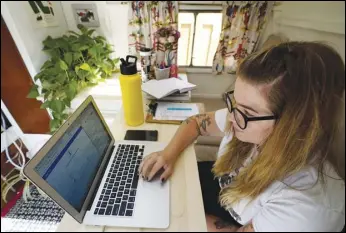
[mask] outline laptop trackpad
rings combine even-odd
[[[160,180],[158,179],[148,182],[140,179],[138,186],[137,199],[135,204],[134,215],[136,219],[140,216],[145,219],[145,225],[151,226],[155,226],[160,225],[160,228],[164,228],[168,227],[169,223],[169,208],[170,204],[169,193],[169,181],[162,184]]]

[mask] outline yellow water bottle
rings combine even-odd
[[[136,65],[137,61],[137,57],[128,55],[126,57],[126,61],[121,57],[120,73],[121,72],[120,78],[120,82],[122,95],[123,106],[125,118],[126,123],[130,126],[137,126],[143,124],[144,120],[143,102],[142,100],[141,81],[142,83],[141,77],[137,72],[137,67]],[[129,61],[130,58],[134,58],[134,62]]]

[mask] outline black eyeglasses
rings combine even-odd
[[[277,119],[277,116],[273,115],[271,116],[251,117],[246,116],[243,112],[238,109],[233,107],[232,98],[231,100],[231,95],[233,95],[234,91],[230,91],[225,93],[224,93],[223,97],[226,104],[230,113],[232,113],[233,112],[235,120],[240,128],[244,130],[247,126],[247,124],[249,121],[253,121],[272,120]]]

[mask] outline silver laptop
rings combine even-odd
[[[169,224],[169,180],[162,184],[159,179],[149,182],[139,179],[138,170],[139,164],[146,155],[164,148],[165,144],[145,141],[115,141],[92,97],[90,95],[29,162],[24,169],[24,174],[38,187],[42,190],[68,213],[79,222],[90,225],[155,228],[167,228]]]

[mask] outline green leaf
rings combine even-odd
[[[74,54],[73,52],[73,59],[74,61],[78,61],[82,56],[83,55],[79,52],[75,52]]]
[[[53,76],[55,76],[59,74],[60,72],[61,74],[61,70],[59,64],[56,64],[54,67],[46,69],[44,72],[46,76],[47,75],[50,79]]]
[[[67,32],[77,36],[78,37],[81,35],[73,31],[70,30]]]
[[[106,38],[102,36],[98,36],[94,39],[96,40],[104,42],[106,42]]]
[[[61,118],[62,116],[62,120],[63,118],[64,120],[68,118],[69,115],[67,114],[62,114]]]
[[[79,67],[79,68],[86,71],[91,71],[91,69],[89,65],[90,64],[84,63]]]
[[[41,104],[40,108],[43,109],[49,108],[50,103],[51,102],[47,100],[42,104]]]
[[[37,98],[39,96],[38,87],[37,85],[33,85],[30,90],[27,96],[27,98]]]
[[[80,91],[84,89],[86,86],[87,88],[87,82],[83,81],[80,81],[78,84],[77,90]]]
[[[98,47],[94,46],[88,50],[92,57],[98,57],[98,53],[97,48]]]
[[[70,108],[71,106],[71,100],[67,99],[64,99],[63,101],[66,106]]]
[[[71,81],[73,82],[69,83],[65,89],[66,95],[67,96],[69,100],[74,100],[72,99],[76,96],[77,92],[77,83],[75,81]]]
[[[64,51],[68,51],[69,49],[69,43],[63,38],[57,38],[56,41],[56,46],[63,49]]]
[[[34,76],[34,80],[37,81],[39,78],[41,80],[44,76],[45,71],[42,71],[40,72]]]
[[[44,99],[47,100],[49,97],[51,93],[52,92],[47,91],[44,95]],[[44,89],[43,88],[43,90],[44,90]]]
[[[65,62],[69,65],[67,66],[71,66],[73,59],[73,53],[72,52],[68,52],[64,54],[64,58]]]
[[[62,73],[56,76],[56,81],[60,83],[61,84],[63,84],[65,82],[66,78],[66,74],[64,73]]]
[[[119,63],[120,59],[121,58],[116,58],[114,59],[113,60],[113,64],[115,65]]]
[[[58,49],[48,49],[43,51],[47,52],[52,58],[59,58],[60,57],[60,53]]]
[[[50,48],[55,48],[56,44],[56,40],[55,40],[50,36],[49,36],[42,42],[45,47]]]
[[[50,61],[52,60],[47,60],[42,66],[40,70],[42,71],[43,70],[50,67],[54,66],[54,64]]]
[[[61,119],[61,115],[59,113],[53,112],[52,115],[53,115],[53,119],[60,120]]]
[[[87,35],[90,36],[95,32],[95,29],[90,29],[89,31],[88,29]]]
[[[42,80],[42,87],[47,90],[53,90],[60,84],[54,83],[53,83],[49,81],[44,80],[43,82]],[[54,76],[54,80],[56,77],[57,76]]]
[[[102,72],[101,75],[102,80],[103,79],[107,78],[107,76],[105,72]]]
[[[50,122],[50,128],[51,132],[55,132],[60,126],[61,124],[61,120],[57,119],[52,119]]]
[[[51,102],[50,100],[49,108],[50,108],[54,111],[60,113],[62,113],[65,107],[65,105],[62,101],[58,100],[52,100]]]
[[[105,47],[107,51],[112,52],[113,52],[112,47],[113,46],[109,44],[108,43]]]
[[[86,45],[84,45],[78,48],[79,51],[86,50],[90,47]]]
[[[59,65],[62,70],[66,71],[68,68],[67,64],[62,60],[59,60]]]
[[[73,47],[71,47],[74,52],[78,52],[81,45],[78,43],[76,43],[71,46]]]
[[[68,74],[69,80],[76,80],[78,76],[77,75],[75,71],[73,70],[74,71],[70,70],[69,69]]]
[[[84,34],[88,32],[87,28],[83,25],[82,24],[78,24],[77,27],[80,31]]]
[[[88,71],[80,70],[77,72],[77,76],[81,79],[84,80],[87,75],[88,75]]]

